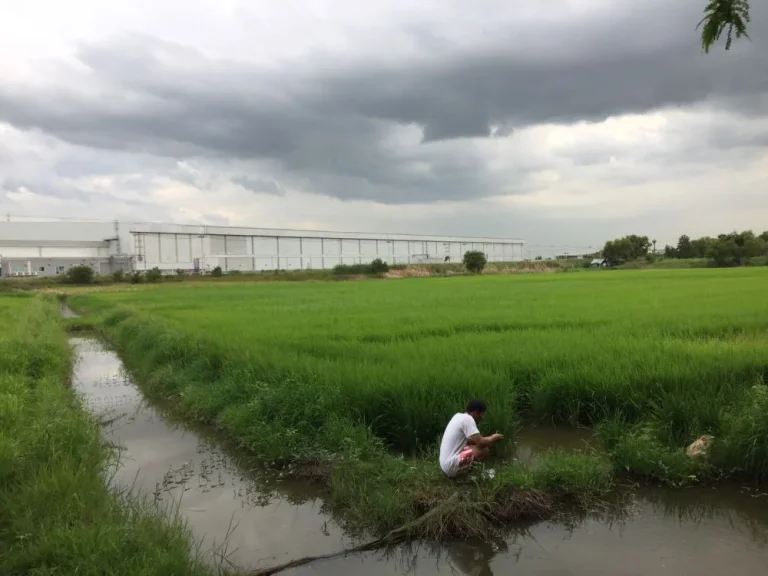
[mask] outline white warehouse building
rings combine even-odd
[[[255,271],[328,269],[340,264],[366,263],[378,257],[392,265],[432,262],[460,262],[464,253],[470,249],[485,252],[489,261],[515,261],[523,259],[523,241],[515,239],[318,231],[110,221],[62,221],[48,222],[14,221],[0,223],[0,276],[50,276],[64,273],[73,266],[88,265],[101,275],[120,270],[148,270],[156,267],[168,273],[178,270],[207,272],[219,266],[224,271]]]

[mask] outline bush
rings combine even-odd
[[[151,283],[156,283],[162,280],[162,271],[157,267],[155,267],[146,272],[145,276],[147,281]]]
[[[221,266],[217,266],[212,270],[211,275],[215,277],[221,277],[223,276],[223,272]]]
[[[118,282],[119,283],[124,281],[125,279],[125,274],[124,270],[120,269],[118,269],[112,273],[112,278],[114,282]]]
[[[181,269],[176,269],[175,272],[177,276],[185,276],[186,274],[185,270]]]
[[[351,275],[366,274],[370,272],[370,266],[363,264],[355,264],[351,265],[347,264],[340,264],[333,267],[333,275]]]
[[[94,280],[94,270],[88,266],[76,266],[69,269],[66,275],[66,280],[68,283],[82,285],[92,284]]]
[[[378,257],[371,262],[370,267],[372,273],[377,274],[383,274],[389,272],[389,265]]]
[[[464,267],[470,272],[474,274],[481,274],[487,263],[486,255],[480,251],[468,251],[464,254],[463,261]]]
[[[140,271],[135,271],[130,275],[130,280],[132,284],[138,284],[143,282],[143,277]]]
[[[617,414],[597,425],[597,433],[611,460],[615,470],[629,473],[631,476],[678,487],[693,483],[699,480],[700,473],[704,472],[703,463],[686,455],[685,448],[680,447],[676,448],[665,445],[659,441],[656,426],[649,424],[631,426],[625,422]]]
[[[333,275],[352,275],[381,274],[388,272],[390,268],[388,264],[379,258],[377,258],[368,264],[340,264],[333,267]]]

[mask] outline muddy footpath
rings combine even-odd
[[[72,337],[76,359],[72,383],[88,408],[102,420],[105,439],[120,447],[120,465],[109,473],[109,482],[141,492],[170,511],[177,511],[185,518],[209,560],[245,569],[265,568],[301,557],[329,554],[361,543],[345,533],[324,510],[321,497],[310,485],[289,480],[260,469],[258,464],[233,454],[206,433],[170,419],[147,402],[124,369],[118,356],[93,337]],[[292,575],[375,576],[410,574],[486,576],[510,574],[552,576],[601,575],[624,576],[670,574],[678,576],[764,575],[768,569],[768,495],[742,485],[678,490],[638,488],[625,498],[622,514],[596,514],[572,523],[543,522],[514,532],[507,540],[496,542],[455,542],[436,547],[406,546],[391,551],[360,554],[317,562],[285,572]],[[552,447],[578,450],[591,440],[587,434],[532,429],[522,434],[517,447],[518,458],[530,460]]]

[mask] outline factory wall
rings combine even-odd
[[[109,259],[99,258],[64,258],[4,258],[0,264],[0,276],[5,277],[17,275],[47,277],[66,274],[69,269],[78,266],[89,266],[98,274],[108,274],[112,271]]]
[[[522,243],[509,241],[483,242],[416,240],[397,240],[361,238],[304,237],[217,234],[201,236],[187,234],[151,233],[136,233],[137,256],[136,267],[141,270],[157,267],[165,271],[178,269],[191,270],[196,269],[211,270],[219,265],[224,271],[252,271],[329,269],[339,264],[367,263],[378,257],[390,264],[409,264],[431,262],[459,262],[467,250],[479,250],[485,253],[491,262],[522,260]]]
[[[90,266],[96,274],[107,275],[119,270],[126,272],[131,272],[133,268],[131,259],[107,258],[64,258],[3,258],[0,262],[0,277],[27,276],[49,277],[66,274],[72,267],[81,266]]]
[[[431,262],[460,262],[466,250],[479,250],[485,253],[490,261],[514,261],[523,259],[523,241],[510,239],[476,238],[440,236],[311,231],[127,222],[0,222],[0,270],[26,267],[28,262],[37,267],[38,274],[60,271],[61,266],[68,267],[94,261],[93,268],[103,274],[106,265],[112,272],[118,259],[122,268],[130,261],[135,270],[148,270],[156,267],[168,272],[180,269],[209,271],[218,266],[227,271],[257,271],[315,269],[329,269],[338,264],[366,263],[378,257],[391,264],[407,264]]]

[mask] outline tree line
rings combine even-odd
[[[733,232],[712,237],[707,236],[693,239],[684,234],[680,236],[676,246],[666,245],[662,253],[665,258],[686,259],[709,259],[714,266],[736,266],[746,264],[753,258],[768,256],[768,230],[758,235],[750,230],[739,232]],[[641,259],[654,260],[659,256],[655,250],[656,240],[652,240],[647,236],[630,235],[607,241],[600,255],[612,264],[619,264]]]
[[[757,236],[752,230],[739,232],[733,232],[726,234],[721,234],[716,237],[704,237],[692,239],[687,235],[681,235],[676,246],[665,246],[664,253],[665,257],[682,259],[703,258],[709,259],[717,266],[733,266],[745,264],[749,259],[768,255],[768,230]]]

